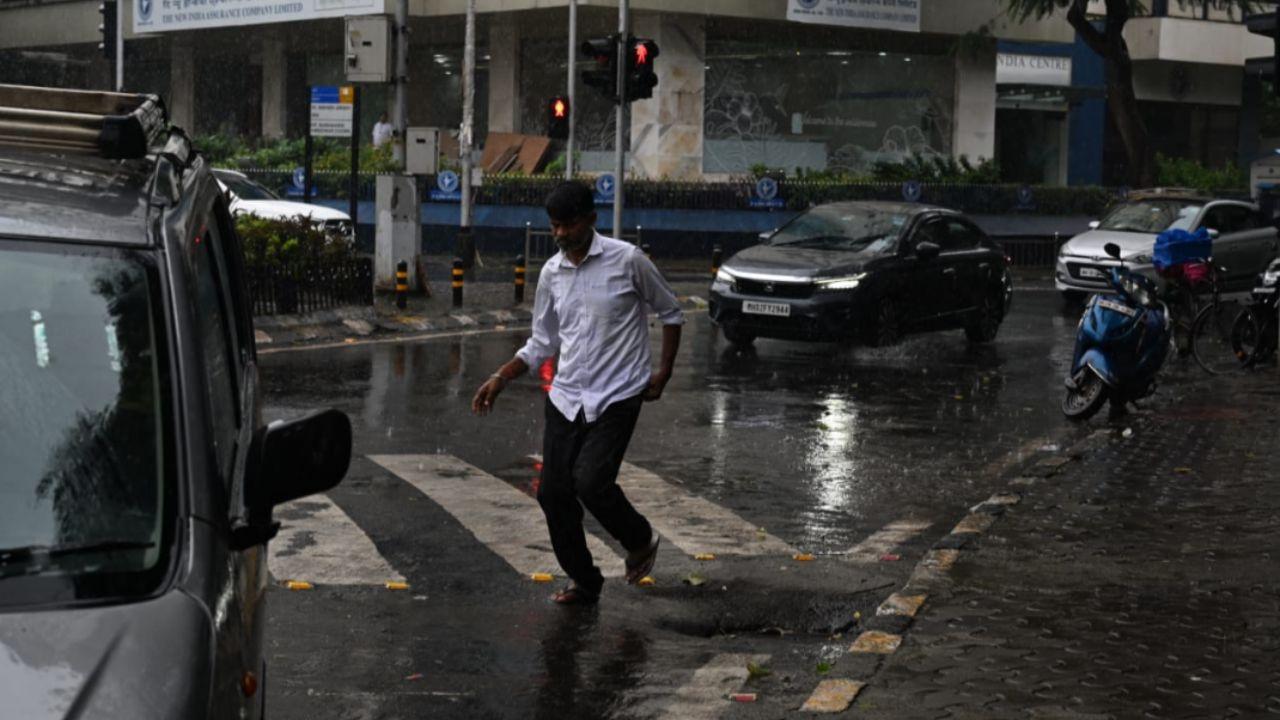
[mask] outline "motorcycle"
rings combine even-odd
[[[1093,415],[1110,399],[1112,415],[1123,414],[1126,404],[1148,396],[1156,390],[1155,378],[1170,349],[1171,325],[1168,308],[1157,299],[1157,287],[1152,280],[1129,270],[1121,260],[1120,266],[1110,269],[1109,281],[1116,294],[1111,296],[1094,295],[1087,305],[1078,327],[1073,359],[1062,404],[1062,413],[1072,420],[1085,420]],[[1111,257],[1120,259],[1120,247],[1109,242],[1103,249]]]
[[[1232,334],[1237,356],[1246,368],[1271,359],[1277,349],[1278,331],[1280,324],[1280,257],[1270,263],[1266,271],[1258,276],[1256,285],[1252,290],[1250,303],[1236,319]]]

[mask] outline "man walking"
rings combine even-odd
[[[478,389],[473,399],[472,411],[484,416],[509,382],[559,353],[558,370],[545,406],[542,477],[536,496],[545,514],[556,559],[573,582],[553,597],[559,604],[594,604],[599,598],[604,580],[588,549],[582,522],[584,505],[627,551],[626,581],[633,584],[651,572],[660,539],[616,484],[617,475],[644,401],[658,400],[671,376],[685,318],[671,289],[646,255],[630,244],[595,232],[596,215],[591,191],[579,182],[561,182],[545,201],[552,232],[560,251],[543,265],[537,285],[531,339]],[[655,310],[663,326],[661,358],[657,372],[651,371],[646,306]]]

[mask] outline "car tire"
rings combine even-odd
[[[900,315],[897,304],[890,298],[886,297],[877,302],[874,318],[868,333],[867,344],[876,347],[886,347],[894,345],[900,340],[902,335]]]
[[[994,295],[986,294],[980,301],[964,329],[966,336],[970,342],[979,343],[988,343],[993,341],[998,333],[1003,317],[1002,307],[1003,303],[1002,298],[998,300]]]
[[[743,329],[735,323],[728,323],[723,325],[721,329],[724,337],[728,342],[736,346],[747,347],[751,345],[755,339],[755,335]]]

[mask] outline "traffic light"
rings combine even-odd
[[[1250,33],[1267,36],[1273,39],[1273,50],[1271,57],[1250,58],[1246,60],[1245,70],[1247,75],[1255,75],[1271,82],[1273,94],[1280,97],[1280,4],[1275,9],[1245,16],[1245,24]]]
[[[584,84],[595,89],[612,102],[618,103],[617,76],[617,37],[610,36],[605,38],[597,38],[584,41],[580,48],[581,54],[594,63],[583,72],[582,79]]]
[[[98,11],[102,17],[98,29],[102,38],[98,48],[106,59],[115,59],[116,51],[117,19],[117,0],[104,0],[98,6]]]
[[[626,87],[625,100],[629,102],[634,100],[652,98],[653,89],[658,83],[654,62],[659,54],[659,48],[653,40],[649,39],[628,37]]]
[[[547,106],[547,136],[552,139],[567,140],[569,133],[569,121],[570,107],[567,99],[557,95],[551,99]]]

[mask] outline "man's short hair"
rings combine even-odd
[[[593,192],[583,183],[576,181],[566,181],[559,184],[550,192],[545,202],[546,212],[551,219],[560,222],[571,222],[586,217],[595,211]]]

